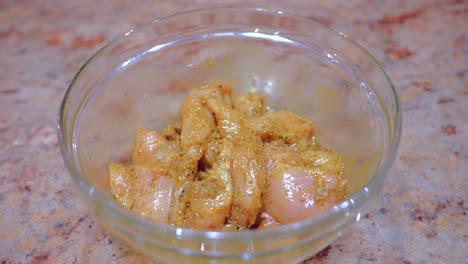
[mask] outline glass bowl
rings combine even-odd
[[[64,97],[59,113],[58,132],[62,155],[72,178],[78,186],[87,205],[100,221],[121,238],[159,263],[235,263],[241,261],[260,263],[295,263],[313,256],[339,236],[345,228],[355,221],[380,191],[383,180],[396,155],[401,129],[401,115],[395,90],[383,68],[366,50],[342,34],[312,20],[281,12],[258,9],[220,8],[186,12],[159,19],[132,30],[110,42],[90,58],[76,75]],[[346,199],[319,216],[295,223],[268,230],[251,230],[238,232],[202,231],[155,223],[128,211],[117,204],[110,192],[107,167],[110,162],[124,162],[130,160],[132,144],[138,130],[144,128],[160,131],[176,119],[179,106],[190,89],[201,83],[212,81],[228,82],[237,93],[256,92],[266,97],[266,103],[277,109],[286,108],[311,118],[317,125],[317,137],[321,143],[336,150],[343,155],[345,166],[343,176],[350,182]]]

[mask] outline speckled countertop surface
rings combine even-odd
[[[285,10],[312,17],[345,33],[366,47],[383,63],[399,92],[403,114],[403,132],[399,155],[386,181],[383,192],[377,202],[345,236],[328,247],[306,263],[468,263],[468,57],[468,2],[463,0],[379,1],[366,0],[326,1],[277,1],[223,1],[223,5],[256,6]],[[0,6],[0,263],[147,263],[146,259],[123,242],[109,234],[86,209],[61,160],[55,128],[59,104],[73,76],[89,56],[109,40],[135,26],[157,17],[187,9],[220,5],[221,1],[197,0],[152,1],[98,0],[63,1],[1,0]]]

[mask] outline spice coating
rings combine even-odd
[[[111,163],[109,167],[109,177],[111,190],[119,204],[135,213],[161,223],[204,230],[214,230],[235,231],[254,228],[263,229],[299,221],[322,213],[344,198],[347,186],[346,180],[342,178],[343,164],[342,157],[332,150],[319,145],[315,137],[315,124],[309,119],[287,110],[275,111],[268,108],[260,94],[250,93],[234,99],[230,85],[218,83],[208,83],[199,86],[192,90],[181,106],[179,113],[180,122],[170,125],[161,133],[143,129],[137,134],[132,153],[133,164],[127,165]]]

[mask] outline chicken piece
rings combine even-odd
[[[309,119],[286,110],[283,111],[273,112],[266,112],[262,115],[249,117],[244,120],[244,125],[254,131],[256,135],[262,138],[263,141],[268,142],[280,140],[284,143],[293,147],[295,151],[302,151],[310,147],[312,143],[312,138],[315,132],[315,124]]]
[[[265,190],[267,178],[267,167],[266,160],[262,145],[262,141],[258,137],[254,136],[253,132],[244,128],[244,133],[239,133],[243,136],[237,140],[236,149],[231,167],[234,190],[234,195],[231,212],[230,222],[238,226],[238,229],[249,228],[256,223],[262,204],[262,196]]]
[[[130,210],[149,219],[154,220],[160,223],[169,223],[169,216],[172,192],[176,182],[172,178],[153,172],[150,166],[146,165],[132,165],[129,167],[114,163],[109,166],[110,184],[111,190],[119,203],[125,208]]]
[[[326,210],[344,198],[346,187],[346,182],[341,177],[343,163],[340,156],[333,151],[322,148],[319,150],[306,150],[302,152],[294,151],[294,149],[284,143],[276,142],[265,144],[265,151],[268,161],[268,170],[270,174],[267,191],[263,200],[266,212],[276,219],[282,224],[299,221],[318,214]]]
[[[336,196],[334,192],[330,193],[326,200],[317,201],[316,197],[317,189],[317,185],[313,175],[309,174],[304,168],[284,167],[279,166],[273,171],[270,178],[268,187],[263,200],[265,212],[282,224],[286,224],[300,221],[318,215],[327,210],[339,201],[341,197]],[[330,188],[334,188],[334,182],[330,182]]]
[[[214,129],[212,136],[208,139],[208,146],[206,151],[201,159],[199,163],[199,169],[203,171],[210,169],[213,165],[220,151],[220,138],[218,129]]]
[[[119,204],[126,209],[130,209],[133,205],[133,198],[132,194],[133,182],[132,184],[133,179],[127,167],[121,164],[111,163],[109,166],[109,177],[110,187],[111,191]]]
[[[234,194],[229,222],[238,229],[248,228],[255,224],[261,207],[261,200],[265,187],[267,174],[266,165],[266,159],[264,153],[261,139],[250,129],[243,126],[243,117],[241,112],[226,105],[221,101],[214,98],[208,102],[208,106],[215,116],[216,122],[219,128],[220,136],[232,141],[234,145],[233,155],[231,164],[232,178],[234,189]]]
[[[302,158],[297,151],[294,151],[288,148],[288,146],[281,142],[273,142],[265,144],[264,148],[267,161],[268,175],[271,175],[272,171],[277,167],[280,166],[297,167],[304,168],[305,166],[304,162]]]
[[[300,153],[300,155],[303,160],[306,165],[307,163],[307,168],[310,172],[319,174],[322,172],[330,172],[337,175],[341,175],[343,170],[343,161],[341,156],[334,151],[326,148],[322,148],[319,150],[307,150]]]
[[[315,199],[318,204],[327,205],[331,205],[336,204],[341,201],[345,198],[348,181],[344,179],[338,174],[331,172],[323,172],[315,176],[315,180],[317,187]]]
[[[208,101],[215,100],[230,107],[232,106],[231,95],[231,90],[230,86],[212,83],[201,85],[192,90],[189,96],[183,102],[178,115],[181,119],[181,147],[184,154],[182,163],[185,170],[180,173],[182,178],[186,177],[188,173],[193,176],[195,169],[193,165],[198,163],[208,148],[208,140],[215,128],[215,122],[213,114],[207,106]]]
[[[212,169],[199,175],[195,180],[186,183],[182,192],[180,192],[180,199],[178,199],[178,204],[173,205],[179,209],[173,220],[172,224],[192,227],[197,229],[206,230],[218,230],[222,228],[229,216],[232,203],[233,193],[233,188],[231,175],[230,162],[233,148],[232,143],[227,140],[223,140],[220,153],[216,161],[213,165]]]
[[[258,227],[259,230],[265,230],[277,227],[281,225],[279,222],[267,213],[266,212],[262,212],[261,215],[261,219],[259,224]]]
[[[276,123],[270,118],[266,115],[259,116],[254,116],[249,118],[245,118],[242,125],[250,129],[259,137],[265,142],[269,142],[279,137],[280,133],[279,129]]]
[[[212,113],[201,104],[193,107],[193,110],[185,112],[182,116],[181,127],[181,145],[182,151],[186,157],[192,161],[198,161],[206,150],[207,146],[207,140],[210,136],[215,126],[214,119]]]
[[[272,136],[274,139],[281,138],[286,143],[295,147],[297,151],[301,151],[306,149],[310,146],[312,138],[315,132],[315,126],[313,122],[309,119],[304,117],[287,110],[283,111],[273,112],[268,112],[264,115],[272,120],[276,126],[275,131],[272,131]]]
[[[132,154],[134,164],[145,164],[151,162],[160,162],[163,164],[173,164],[179,158],[181,150],[180,145],[177,141],[171,141],[166,139],[166,137],[154,131],[145,129],[140,129],[137,134],[133,149],[133,156]]]
[[[235,100],[234,104],[234,108],[237,110],[241,112],[244,117],[255,117],[263,115],[264,113],[268,111],[268,110],[264,102],[264,101],[263,97],[255,93],[249,93],[247,94],[239,97]]]
[[[241,127],[242,117],[239,111],[233,111],[233,109],[225,104],[219,98],[213,97],[215,98],[210,98],[207,104],[210,110],[215,116],[216,124],[218,125],[219,133],[222,138],[229,138],[231,139],[238,134]]]
[[[173,175],[178,181],[173,194],[173,206],[171,208],[171,223],[176,225],[185,223],[184,215],[185,209],[185,203],[183,199],[187,196],[185,192],[187,187],[191,186],[193,180],[198,170],[200,160],[207,155],[204,155],[208,149],[208,145],[213,132],[216,128],[213,114],[207,106],[208,100],[215,100],[222,104],[232,106],[230,86],[211,83],[213,84],[204,84],[197,87],[192,91],[182,104],[179,112],[179,116],[181,120],[181,146],[183,154],[179,163],[177,173]]]
[[[162,134],[167,140],[172,141],[178,142],[180,145],[181,135],[181,123],[179,122],[167,126],[164,130]]]

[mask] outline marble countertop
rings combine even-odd
[[[374,206],[342,237],[305,263],[468,263],[468,161],[468,33],[467,28],[468,2],[461,0],[380,1],[358,0],[336,1],[277,0],[237,1],[191,0],[158,1],[92,0],[70,1],[7,1],[0,2],[0,263],[146,263],[146,259],[122,241],[114,237],[95,220],[80,200],[78,192],[63,164],[59,151],[56,133],[56,118],[61,100],[73,76],[87,59],[109,40],[135,26],[161,16],[188,9],[220,5],[255,6],[284,10],[314,18],[345,33],[368,49],[384,66],[393,80],[400,96],[403,119],[402,141],[398,157],[386,180],[383,191]]]

